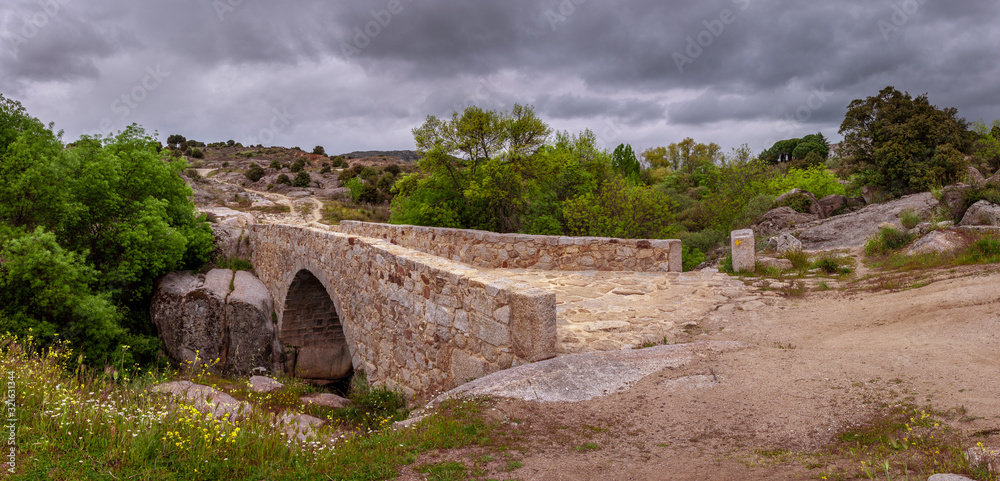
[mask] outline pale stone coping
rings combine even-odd
[[[501,245],[496,246],[496,250],[508,250],[521,243],[539,248],[578,246],[599,247],[598,251],[579,255],[580,259],[597,253],[603,253],[609,263],[620,263],[618,248],[651,249],[655,252],[665,254],[667,262],[654,264],[645,269],[606,269],[614,270],[682,272],[682,248],[680,239],[623,239],[599,237],[573,237],[518,234],[506,234],[464,229],[369,223],[357,221],[342,221],[339,226],[330,227],[332,231],[349,234],[387,239],[394,236],[391,241],[408,248],[434,255],[444,255],[434,251],[439,247],[449,246],[448,238],[454,238],[453,244],[472,242]],[[517,264],[509,267],[548,270],[595,270],[578,260],[564,265],[522,265],[515,259],[510,259]],[[472,259],[460,259],[465,262],[473,263],[485,268],[497,268],[502,266],[476,261]]]

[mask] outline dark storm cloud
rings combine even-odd
[[[70,134],[117,129],[135,121],[162,132],[178,132],[208,140],[263,140],[285,145],[327,144],[327,151],[413,147],[409,130],[429,115],[446,116],[471,104],[506,109],[516,103],[529,104],[556,129],[601,129],[643,147],[672,142],[687,136],[731,146],[750,141],[755,150],[776,139],[821,130],[833,137],[849,102],[893,85],[914,95],[927,92],[935,105],[956,108],[969,120],[1000,117],[1000,90],[994,87],[998,73],[1000,5],[993,2],[945,2],[941,0],[858,0],[835,2],[795,2],[788,0],[720,0],[708,1],[486,0],[468,3],[440,0],[374,0],[270,2],[243,0],[179,0],[167,2],[132,2],[125,0],[7,0],[0,9],[0,92],[23,101],[32,113],[66,128]],[[170,73],[151,89],[142,83],[150,68]],[[278,110],[291,116],[279,129],[270,128]]]

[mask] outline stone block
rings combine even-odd
[[[555,294],[539,289],[531,289],[516,293],[511,296],[511,302],[510,331],[512,339],[513,354],[517,357],[532,362],[551,358],[556,356],[556,331],[557,319]]]
[[[731,245],[734,272],[754,272],[756,263],[755,256],[755,239],[753,230],[746,229],[731,232]]]

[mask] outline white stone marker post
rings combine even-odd
[[[731,232],[731,245],[733,264],[733,270],[736,272],[754,272],[756,267],[755,252],[755,239],[753,230],[739,230]]]

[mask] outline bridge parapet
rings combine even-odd
[[[387,240],[391,243],[444,258],[484,268],[514,268],[569,271],[597,270],[602,271],[682,272],[681,240],[642,240],[584,237],[570,237],[505,234],[471,230],[368,223],[355,221],[342,221],[335,230],[347,234]]]
[[[412,400],[422,400],[474,378],[514,366],[556,356],[556,294],[488,274],[437,256],[378,239],[287,225],[256,225],[249,228],[255,270],[269,290],[274,301],[279,332],[284,326],[290,290],[302,283],[300,273],[307,271],[321,283],[333,302],[355,369],[364,369],[372,382],[400,387]],[[301,328],[286,326],[297,330],[287,338],[295,338]],[[315,327],[316,334],[328,331]]]

